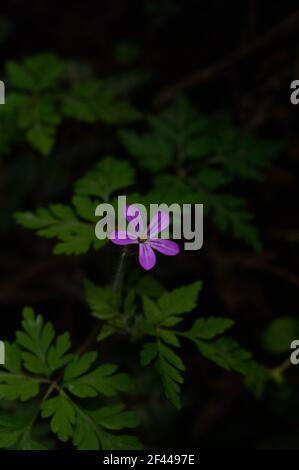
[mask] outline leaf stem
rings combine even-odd
[[[284,379],[284,373],[288,370],[291,365],[291,362],[289,356],[284,362],[274,368],[270,369],[270,371],[269,371],[274,380],[278,383],[283,383]]]

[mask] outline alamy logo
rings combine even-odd
[[[142,204],[127,204],[126,196],[118,196],[117,212],[113,204],[105,203],[99,204],[96,208],[95,215],[102,218],[95,226],[95,234],[98,239],[103,240],[108,238],[117,240],[117,244],[127,244],[136,242],[145,244],[149,242],[154,245],[156,239],[168,240],[171,238],[175,240],[184,240],[184,250],[198,250],[202,248],[203,244],[203,204],[186,204],[180,205],[176,203],[169,205],[165,203],[149,205],[149,210]]]
[[[294,351],[291,353],[290,360],[291,364],[294,365],[298,365],[299,363],[299,340],[293,340],[290,346],[290,348]]]
[[[293,90],[290,96],[290,100],[293,105],[297,105],[299,102],[299,80],[293,80],[291,83],[290,88]]]
[[[5,363],[5,345],[3,341],[0,341],[0,365],[4,365]]]
[[[0,104],[5,104],[5,86],[4,82],[0,80]]]

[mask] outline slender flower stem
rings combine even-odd
[[[121,289],[123,281],[125,264],[126,258],[128,253],[128,249],[125,247],[123,250],[117,269],[114,280],[112,289],[114,293]]]

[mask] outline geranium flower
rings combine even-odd
[[[131,205],[125,208],[125,213],[128,223],[136,218],[135,231],[114,231],[110,233],[109,238],[114,244],[121,245],[138,244],[139,248],[139,264],[146,270],[150,270],[156,265],[156,255],[154,251],[155,250],[167,256],[173,256],[179,254],[179,248],[178,244],[170,240],[157,238],[158,234],[169,226],[170,222],[169,214],[167,213],[159,212],[154,216],[145,231],[139,209],[135,206]]]

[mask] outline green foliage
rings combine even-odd
[[[281,149],[281,144],[270,141],[257,140],[236,128],[227,115],[204,115],[196,111],[187,100],[181,98],[158,116],[151,116],[147,118],[149,130],[142,133],[124,129],[119,132],[120,138],[128,153],[134,157],[138,165],[153,173],[154,188],[147,196],[149,200],[155,200],[155,202],[204,203],[205,214],[210,213],[215,224],[223,233],[230,229],[234,235],[259,250],[261,246],[256,229],[252,223],[254,217],[247,209],[243,199],[230,193],[229,185],[235,181],[246,180],[261,180],[265,172]]]
[[[56,254],[77,255],[87,252],[91,247],[97,249],[105,245],[108,240],[100,240],[95,237],[95,226],[97,219],[95,216],[95,209],[101,200],[107,202],[114,192],[131,185],[134,181],[134,172],[127,162],[122,162],[112,157],[106,157],[97,164],[94,170],[90,171],[76,183],[74,195],[72,199],[72,206],[60,204],[51,204],[45,208],[39,208],[35,213],[31,212],[19,212],[15,214],[15,218],[18,223],[24,227],[35,231],[40,236],[48,238],[56,238],[60,241],[55,245],[53,252]],[[117,168],[119,173],[114,173],[111,168]],[[99,200],[91,199],[96,196]]]
[[[179,409],[181,405],[180,394],[180,388],[184,381],[183,374],[185,367],[178,352],[181,345],[181,339],[186,339],[194,343],[202,355],[226,370],[238,372],[244,376],[246,384],[257,395],[261,395],[270,376],[266,370],[252,359],[251,354],[239,346],[235,340],[225,337],[218,338],[234,325],[233,319],[218,317],[196,318],[189,330],[182,330],[179,326],[184,321],[186,316],[196,309],[198,296],[202,287],[202,283],[198,281],[186,286],[182,286],[171,291],[160,290],[159,295],[144,295],[150,291],[140,290],[138,285],[131,289],[123,300],[113,294],[112,289],[97,287],[89,281],[86,284],[86,297],[93,315],[104,322],[98,341],[114,334],[126,332],[133,340],[144,341],[140,356],[140,362],[143,367],[153,363],[161,378],[166,397]],[[142,316],[135,314],[140,310],[136,305],[136,296],[142,299]],[[150,278],[145,275],[145,280],[140,279],[140,285],[148,284]]]
[[[132,389],[132,383],[126,374],[116,374],[117,366],[109,364],[106,364],[99,367],[91,372],[84,374],[84,372],[89,370],[90,366],[90,358],[85,356],[91,356],[92,353],[87,353],[80,358],[77,359],[67,366],[65,370],[63,384],[71,393],[80,398],[89,397],[94,397],[100,394],[107,396],[114,396],[119,392],[125,392]],[[96,359],[96,354],[92,359]]]
[[[65,254],[67,255],[74,254],[78,255],[87,252],[92,244],[96,249],[100,244],[94,234],[94,225],[79,218],[78,213],[75,212],[77,199],[72,199],[75,207],[59,204],[52,204],[47,208],[39,208],[35,213],[29,212],[16,213],[15,216],[17,222],[24,227],[35,230],[38,235],[47,238],[58,238],[59,242],[54,248],[53,252],[56,254]],[[90,220],[94,211],[90,200],[87,198],[80,200],[81,215],[85,209],[83,217],[85,219]]]
[[[26,138],[33,146],[38,151],[43,155],[48,155],[54,147],[57,128],[61,121],[61,117],[59,111],[56,97],[54,91],[63,77],[65,72],[65,64],[55,55],[48,53],[26,58],[21,64],[14,62],[8,62],[6,68],[9,83],[17,90],[9,94],[5,108],[3,112],[13,116],[19,129],[23,132]]]
[[[35,405],[31,406],[26,406],[26,408],[18,409],[18,412],[10,413],[2,411],[0,415],[0,448],[11,448],[19,450],[46,450],[47,448],[35,439],[35,436],[30,435],[31,422],[34,418],[37,411]]]
[[[240,347],[240,346],[236,340],[227,337],[218,339],[219,340],[208,342],[204,342],[193,337],[189,337],[196,345],[200,353],[208,359],[228,371],[234,371],[242,374],[245,378],[245,383],[248,387],[257,397],[260,397],[264,391],[266,384],[271,378],[269,373],[266,368],[260,365],[252,358],[252,354],[248,351]]]
[[[79,121],[90,123],[102,122],[108,124],[116,124],[133,121],[140,118],[140,113],[125,100],[118,97],[107,83],[100,80],[89,80],[82,83],[74,84],[66,95],[62,99],[62,112],[66,117],[75,119]]]
[[[156,342],[145,343],[144,347],[141,353],[141,364],[146,365],[156,359],[155,365],[161,377],[166,396],[177,408],[180,408],[180,386],[183,382],[182,372],[185,370],[185,366],[177,353],[172,349],[179,347],[180,343],[178,337],[183,333],[172,328],[183,321],[185,314],[191,312],[196,306],[197,302],[197,298],[202,286],[201,282],[196,282],[188,286],[184,286],[165,293],[155,302],[146,297],[143,298],[143,302],[144,320],[141,326],[145,335],[151,335],[156,338]],[[232,325],[232,321],[228,319],[215,319],[211,318],[207,320],[201,319],[197,322],[203,322],[208,321],[211,332],[214,326],[215,331],[215,335],[222,333]],[[194,323],[193,329],[197,328],[196,322]],[[216,324],[220,326],[217,329]]]
[[[104,201],[109,201],[113,193],[121,189],[129,187],[135,182],[135,173],[129,162],[117,160],[112,157],[107,157],[100,161],[99,161],[91,171],[87,172],[85,176],[77,181],[75,185],[75,192],[80,195],[85,196],[98,197]]]
[[[7,69],[7,75],[11,85],[20,90],[36,90],[41,91],[55,88],[59,83],[64,73],[65,65],[58,57],[51,53],[45,53],[40,55],[35,56],[24,59],[21,64],[14,62],[8,62],[6,67]]]
[[[226,114],[206,115],[199,112],[185,99],[181,98],[160,114],[147,116],[146,123],[138,123],[138,130],[120,128],[118,134],[130,161],[109,156],[102,158],[74,184],[74,191],[69,204],[53,203],[34,211],[16,212],[16,222],[43,237],[55,240],[53,252],[57,254],[79,255],[106,245],[95,237],[95,207],[102,202],[114,204],[118,194],[127,194],[128,202],[155,203],[201,203],[218,230],[225,233],[231,231],[235,236],[258,250],[261,246],[253,215],[248,209],[244,198],[236,193],[236,182],[259,182],[282,147],[274,142],[258,140],[235,126]],[[117,365],[99,363],[97,352],[72,353],[69,333],[57,335],[52,324],[26,307],[23,312],[22,331],[17,331],[15,342],[6,344],[6,365],[0,369],[0,398],[17,405],[0,413],[0,448],[39,449],[50,448],[49,435],[55,435],[55,442],[72,443],[77,449],[135,449],[141,447],[137,438],[118,432],[136,427],[139,420],[119,402],[119,394],[133,390],[133,382],[126,374],[118,372]],[[250,390],[260,397],[272,374],[253,359],[252,354],[225,334],[234,324],[233,320],[219,316],[207,317],[199,313],[198,298],[202,285],[200,281],[168,291],[151,275],[141,276],[138,270],[127,275],[125,289],[116,291],[106,284],[98,285],[86,280],[84,285],[86,301],[94,318],[99,322],[98,342],[119,333],[140,344],[140,362],[142,367],[154,366],[161,380],[166,398],[177,408],[181,408],[181,390],[187,365],[182,360],[181,348],[187,340],[195,345],[202,359],[206,359],[227,371],[241,374]],[[131,72],[128,68],[138,58],[139,49],[131,45],[123,45],[115,50],[115,59],[126,73],[102,80],[93,78],[92,73],[74,78],[67,62],[52,54],[43,54],[25,59],[21,63],[9,62],[5,68],[12,91],[8,94],[6,106],[0,109],[0,155],[7,155],[11,146],[25,138],[35,150],[46,156],[53,151],[58,134],[59,125],[67,118],[91,125],[116,125],[134,121],[143,117],[124,97],[147,78],[147,74]],[[262,337],[262,345],[267,352],[277,354],[285,352],[298,329],[296,319],[284,318],[270,323]],[[46,432],[39,433],[40,426],[45,426]]]
[[[136,291],[133,289],[129,289],[127,295],[122,299],[119,292],[114,292],[110,286],[102,287],[98,287],[90,281],[85,281],[85,290],[86,300],[91,310],[92,315],[99,320],[106,322],[101,329],[97,339],[101,341],[120,331],[131,331],[131,327],[134,323],[136,319]]]
[[[0,375],[0,398],[14,400],[18,399],[25,401],[36,396],[39,392],[40,388],[40,382],[37,378],[26,375],[22,373],[21,362],[21,353],[18,344],[14,343],[12,344],[6,343],[6,354],[7,358],[4,370],[1,370]]]
[[[157,116],[148,116],[149,131],[139,133],[129,130],[121,130],[119,134],[122,142],[129,154],[135,158],[137,165],[152,173],[152,186],[146,194],[127,195],[132,202],[151,203],[200,203],[204,205],[204,214],[209,215],[218,229],[225,233],[230,231],[238,238],[250,245],[256,250],[261,250],[261,244],[252,213],[248,210],[245,200],[232,192],[231,183],[242,180],[261,180],[264,173],[281,149],[281,144],[257,140],[236,128],[226,115],[206,116],[195,110],[187,100],[181,99]],[[57,205],[51,205],[46,214],[38,213],[34,216],[30,213],[18,214],[17,221],[26,227],[36,229],[40,235],[59,238],[62,242],[55,249],[55,253],[76,254],[85,253],[89,248],[101,246],[95,239],[91,225],[79,220],[70,205],[62,209],[62,217],[69,220],[65,225],[55,213]],[[111,196],[118,191],[131,187],[135,181],[135,171],[127,161],[118,161],[112,157],[107,157],[101,160],[75,184],[75,197],[79,195],[87,198],[79,200],[83,220],[87,214],[88,222],[93,221],[90,198],[97,197],[100,201],[111,202]],[[103,103],[99,107],[105,118],[95,114],[93,108],[98,106],[98,93],[102,94],[104,85],[94,82],[75,84],[75,96],[65,94],[63,110],[64,114],[88,122],[104,121],[109,123],[114,112],[112,104],[109,113]],[[52,219],[49,229],[44,227],[45,219]],[[24,124],[30,119],[30,112],[25,111]],[[45,114],[49,120],[52,113],[45,108]],[[54,109],[47,97],[43,95],[43,100],[48,100],[48,105]],[[124,117],[123,113],[117,110],[116,115]],[[51,141],[43,138],[44,145]],[[33,131],[34,139],[38,138],[37,134]],[[105,99],[110,95],[104,93]]]
[[[279,317],[272,321],[266,328],[262,335],[261,340],[262,345],[265,350],[271,354],[277,354],[288,353],[290,350],[290,345],[294,339],[299,338],[299,320],[294,317],[284,316],[286,317]]]
[[[68,332],[57,336],[51,322],[45,323],[40,315],[36,316],[31,308],[26,307],[23,312],[22,331],[17,331],[15,343],[6,343],[6,364],[0,370],[0,398],[10,401],[19,400],[29,402],[22,405],[21,412],[16,415],[2,411],[0,413],[0,448],[41,449],[48,448],[43,442],[36,442],[34,436],[38,420],[50,418],[50,429],[63,443],[71,440],[78,449],[131,449],[140,448],[140,443],[132,436],[114,434],[125,428],[135,428],[138,424],[138,419],[133,412],[126,411],[121,403],[99,406],[99,397],[115,397],[121,392],[131,391],[134,385],[127,374],[119,373],[116,365],[110,364],[95,365],[98,356],[96,352],[87,352],[80,355],[70,353],[71,344]],[[97,398],[96,402],[97,408],[87,408],[78,399]]]
[[[218,335],[223,333],[233,325],[233,320],[225,318],[210,317],[206,319],[202,318],[197,319],[193,324],[192,328],[186,333],[186,336],[196,342],[198,339],[202,339],[207,340],[211,339]]]
[[[180,386],[183,382],[182,371],[184,371],[185,367],[180,357],[169,347],[162,342],[158,340],[157,343],[158,353],[158,357],[155,365],[161,377],[166,396],[178,409],[181,406],[180,401]]]
[[[153,172],[190,161],[197,164],[199,171],[195,176],[207,182],[208,187],[212,183],[213,188],[217,188],[227,184],[232,178],[253,179],[261,179],[264,171],[269,167],[271,162],[277,155],[281,148],[281,144],[269,141],[257,140],[234,126],[230,118],[226,114],[208,115],[200,114],[185,98],[180,98],[174,104],[157,116],[149,116],[147,120],[150,131],[139,134],[129,131],[120,131],[121,140],[128,151],[136,160],[139,165]],[[162,149],[163,160],[161,161],[158,149]]]
[[[12,62],[7,62],[6,67],[7,80],[13,90],[8,94],[5,107],[1,107],[1,120],[5,122],[5,132],[0,140],[0,148],[9,145],[22,136],[42,155],[47,156],[52,152],[56,141],[58,127],[64,118],[71,118],[82,122],[93,123],[117,124],[132,121],[140,118],[140,113],[124,99],[120,96],[122,91],[111,86],[108,81],[89,79],[73,83],[68,68],[68,63],[51,53],[44,53],[23,59],[22,63]],[[10,138],[10,129],[14,129],[14,138]]]
[[[198,281],[188,286],[184,286],[176,289],[170,292],[164,294],[160,297],[158,301],[158,305],[159,309],[163,312],[163,318],[177,316],[192,311],[195,307],[197,303],[197,298],[200,291],[202,287],[202,283]]]
[[[86,299],[92,311],[92,313],[96,318],[103,319],[110,319],[119,311],[120,303],[120,299],[118,295],[114,293],[110,287],[103,288],[95,286],[92,282],[86,280],[85,287]]]

